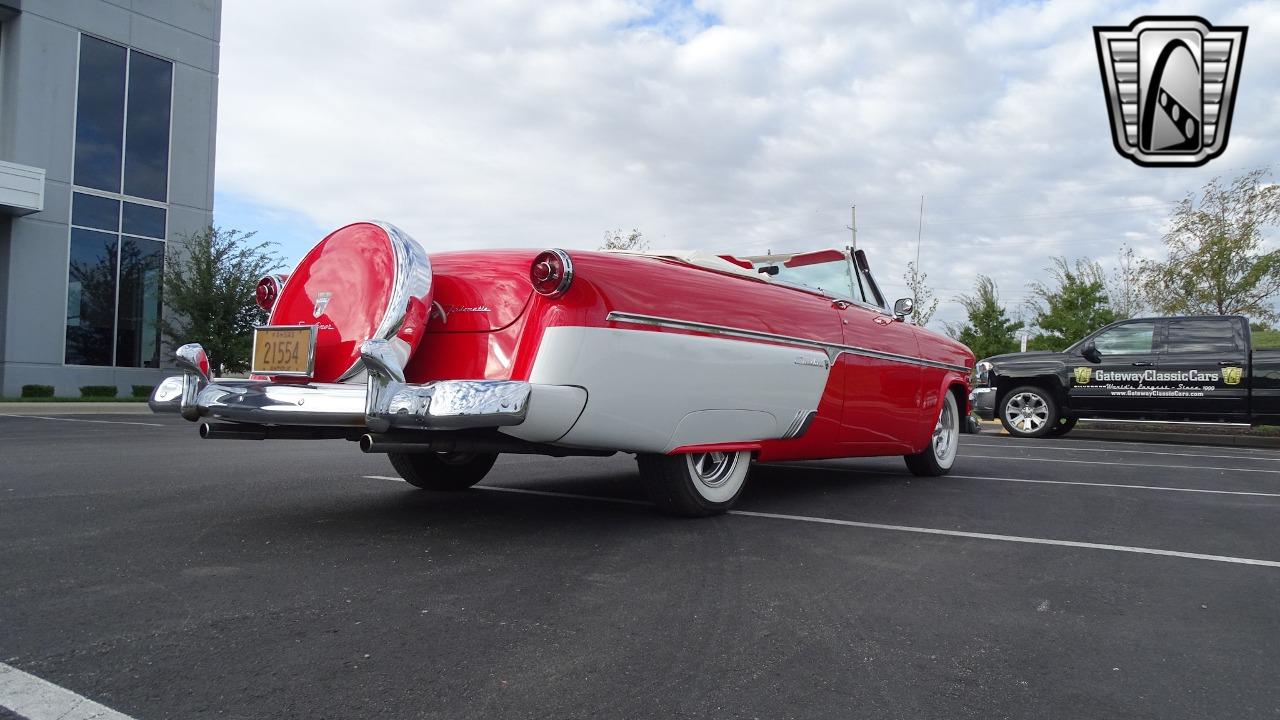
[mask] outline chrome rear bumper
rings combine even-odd
[[[369,378],[366,384],[340,383],[285,384],[259,380],[210,379],[203,349],[198,344],[186,345],[178,350],[178,364],[185,374],[166,378],[153,392],[149,404],[153,412],[176,412],[192,422],[205,418],[253,424],[368,428],[371,432],[382,433],[394,428],[447,430],[518,425],[525,421],[533,384],[517,381],[440,381],[418,385],[405,383],[400,361],[386,341],[369,341],[361,348]]]

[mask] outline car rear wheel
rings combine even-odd
[[[904,456],[907,467],[915,476],[941,476],[947,474],[954,463],[958,448],[961,420],[954,393],[946,392],[936,424],[928,446],[920,453]]]
[[[999,406],[999,418],[1006,431],[1013,437],[1026,438],[1038,438],[1049,434],[1058,424],[1058,413],[1055,401],[1049,391],[1037,386],[1021,386],[1014,389],[1004,395]]]
[[[436,491],[461,491],[469,488],[484,478],[496,461],[498,453],[466,453],[450,452],[446,453],[391,453],[387,455],[394,468],[405,481],[418,488]]]
[[[672,455],[641,454],[637,458],[641,478],[647,493],[661,510],[670,514],[688,517],[699,517],[720,514],[731,508],[741,493],[750,465],[751,455],[749,451],[734,452],[707,452]]]

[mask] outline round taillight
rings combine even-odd
[[[258,282],[255,289],[255,300],[258,306],[265,311],[270,311],[274,305],[287,276],[274,274],[262,277]]]
[[[573,276],[572,263],[567,253],[559,249],[551,249],[538,254],[535,258],[530,269],[530,278],[534,288],[539,293],[548,297],[558,297],[564,294],[569,289]]]

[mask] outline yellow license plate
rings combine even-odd
[[[250,370],[255,374],[270,375],[311,376],[314,366],[314,354],[316,326],[267,326],[255,328],[253,356]]]

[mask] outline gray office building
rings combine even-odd
[[[0,0],[0,394],[16,397],[26,384],[53,385],[58,395],[75,396],[84,385],[114,385],[125,395],[132,385],[154,385],[161,377],[161,275],[165,254],[179,252],[181,239],[210,225],[212,217],[221,0]]]

